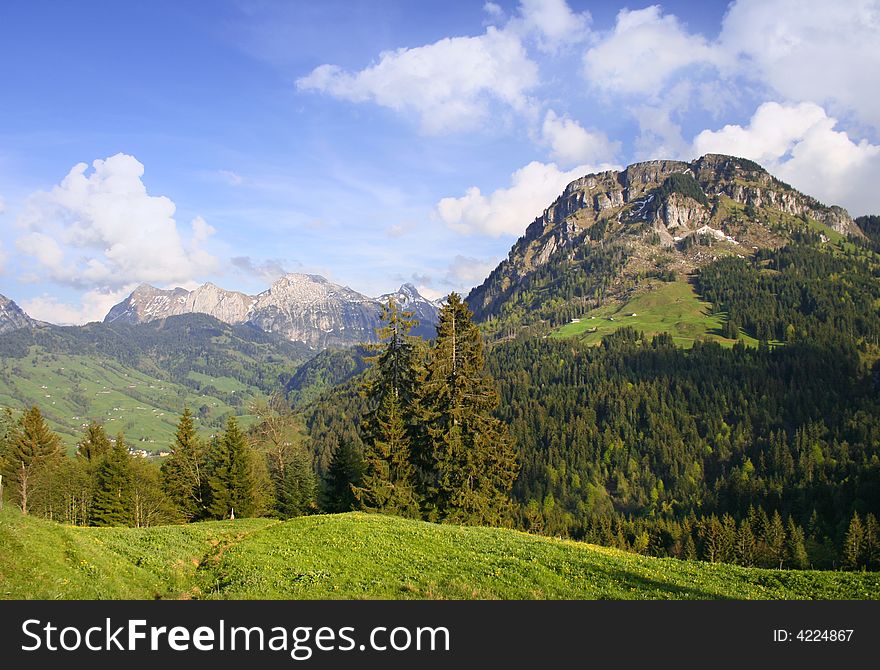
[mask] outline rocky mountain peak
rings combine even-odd
[[[720,154],[707,154],[693,161],[654,160],[633,164],[621,171],[608,171],[586,175],[569,183],[557,199],[525,229],[525,234],[514,244],[505,260],[466,299],[478,318],[490,316],[541,267],[551,263],[569,263],[576,258],[583,261],[594,250],[607,258],[613,245],[615,261],[625,263],[613,273],[619,285],[656,270],[656,257],[664,251],[665,272],[689,273],[718,254],[709,254],[694,240],[712,239],[732,253],[750,253],[755,248],[783,245],[798,230],[818,226],[846,235],[862,235],[844,208],[825,205],[776,178],[754,161]]]
[[[12,300],[0,294],[0,333],[3,333],[22,328],[31,328],[38,323],[27,314]]]

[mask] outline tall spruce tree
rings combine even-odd
[[[91,507],[89,524],[95,526],[128,526],[134,524],[134,485],[131,458],[122,434],[120,434],[111,448],[101,459],[96,474],[94,498]]]
[[[59,437],[50,430],[38,408],[34,406],[24,412],[12,431],[5,461],[6,473],[20,508],[24,515],[28,513],[36,494],[42,493],[46,486],[46,475],[61,457],[61,443]]]
[[[364,463],[362,455],[349,441],[345,440],[336,445],[332,452],[331,460],[324,478],[324,485],[322,494],[323,506],[326,512],[335,513],[347,512],[357,508],[358,502],[354,492],[356,488],[362,485],[364,470]]]
[[[851,570],[856,570],[863,566],[863,561],[864,527],[858,513],[854,512],[849,524],[844,540],[842,555],[844,569]]]
[[[90,463],[96,463],[102,459],[111,449],[111,443],[106,434],[102,424],[94,420],[89,422],[80,441],[77,444],[77,449],[76,453],[78,457]]]
[[[214,442],[210,456],[211,470],[209,481],[211,499],[209,513],[212,518],[225,519],[233,516],[248,517],[258,513],[258,493],[251,461],[251,453],[245,436],[240,429],[235,417],[230,417],[227,422],[226,430],[220,439]]]
[[[410,445],[414,437],[418,439],[421,424],[417,421],[418,407],[417,391],[420,374],[415,339],[408,334],[417,323],[412,317],[412,312],[402,312],[391,297],[383,308],[381,317],[385,325],[377,331],[381,342],[381,352],[372,359],[373,365],[365,386],[365,393],[376,408],[364,419],[364,474],[362,484],[352,489],[363,509],[411,517],[419,516],[419,503],[416,493],[416,470],[411,461]]]
[[[505,428],[492,414],[499,400],[492,380],[485,371],[482,338],[467,306],[456,293],[451,293],[440,312],[436,339],[430,354],[424,386],[423,405],[428,437],[416,450],[416,462],[425,472],[420,480],[426,485],[422,492],[432,517],[459,523],[495,525],[507,522],[511,513],[510,492],[519,468],[512,441]]]
[[[206,517],[206,500],[209,493],[206,468],[206,446],[196,433],[193,417],[188,407],[185,407],[177,427],[171,455],[161,466],[161,483],[164,491],[172,503],[186,520],[195,520]]]

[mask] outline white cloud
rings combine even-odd
[[[99,290],[91,290],[82,295],[78,305],[60,301],[57,297],[44,294],[20,303],[23,310],[35,319],[62,325],[78,325],[94,321],[101,321],[112,307],[127,297],[137,284],[131,284],[118,290],[107,292]]]
[[[5,200],[1,195],[0,198],[0,215],[4,214],[6,210],[6,205]]]
[[[2,241],[0,241],[0,275],[4,274],[8,257],[7,252],[6,254],[5,248]]]
[[[216,232],[216,229],[207,223],[202,216],[196,216],[191,223],[192,231],[192,245],[196,247],[200,244],[205,241]]]
[[[823,103],[830,109],[851,111],[863,121],[880,129],[880,49],[877,44],[880,33],[880,4],[875,0],[848,0],[844,2],[829,2],[825,0],[739,0],[732,4],[724,20],[719,42],[723,51],[739,60],[738,67],[744,75],[760,79],[785,99]]]
[[[163,284],[187,282],[199,275],[215,269],[218,261],[200,246],[215,230],[199,217],[192,222],[192,237],[188,246],[182,239],[174,218],[175,204],[167,197],[149,195],[142,180],[144,166],[133,157],[121,153],[106,159],[94,161],[91,173],[85,162],[74,166],[63,180],[48,193],[34,194],[18,223],[29,231],[18,238],[17,245],[21,252],[34,258],[52,280],[71,285],[95,287],[105,293],[131,283],[150,282]]]
[[[565,0],[521,0],[519,10],[522,28],[535,33],[539,36],[539,47],[543,50],[552,51],[565,44],[581,41],[587,37],[590,18],[589,12],[579,14],[572,11]],[[510,27],[516,30],[519,26],[515,23]]]
[[[443,297],[447,294],[447,291],[438,290],[423,284],[419,284],[415,287],[421,295],[429,300],[437,300]]]
[[[680,115],[690,107],[693,87],[689,81],[680,81],[662,94],[655,100],[649,103],[633,105],[630,110],[639,125],[640,132],[635,141],[635,156],[637,160],[668,159],[684,159],[689,158],[691,147],[689,142],[684,139],[679,121]]]
[[[255,260],[248,256],[238,256],[230,259],[231,264],[246,275],[252,276],[270,284],[282,276],[292,271],[288,269],[291,262],[279,259],[271,259],[260,261]],[[293,264],[297,267],[301,267],[301,263],[294,261]]]
[[[534,161],[511,174],[511,187],[501,188],[488,195],[483,195],[478,187],[470,187],[462,197],[445,197],[436,205],[435,214],[451,228],[463,234],[483,234],[493,236],[522,234],[527,226],[562,192],[568,183],[588,173],[615,168],[605,165],[594,168],[583,164],[568,171],[562,171],[553,163],[546,164]]]
[[[659,5],[653,5],[639,10],[622,9],[618,14],[615,29],[585,53],[584,60],[585,75],[589,83],[598,88],[613,93],[654,95],[660,92],[674,75],[682,69],[694,66],[715,63],[719,56],[703,36],[689,33],[674,15],[664,15]]]
[[[497,265],[499,261],[490,259],[481,259],[460,255],[456,255],[449,267],[446,276],[446,283],[450,285],[460,287],[464,286],[471,287],[480,284]]]
[[[487,117],[493,102],[521,111],[527,111],[528,93],[538,82],[538,67],[529,58],[519,38],[510,31],[499,30],[490,26],[482,36],[445,38],[431,44],[414,48],[403,48],[382,53],[377,63],[357,72],[348,72],[335,65],[325,64],[316,68],[308,75],[297,80],[299,90],[323,92],[353,102],[371,102],[401,112],[412,113],[419,117],[423,129],[430,133],[460,130],[478,125]]]
[[[693,141],[693,152],[698,155],[711,152],[733,154],[758,161],[772,173],[807,194],[818,198],[827,204],[842,204],[855,216],[866,213],[880,212],[880,197],[875,186],[880,180],[880,145],[873,145],[864,140],[857,143],[852,141],[846,132],[835,130],[838,120],[828,116],[823,108],[813,103],[787,104],[768,102],[758,108],[747,126],[728,125],[717,131],[703,130]]]
[[[552,110],[547,111],[541,130],[542,141],[550,147],[552,158],[558,163],[564,166],[609,161],[613,161],[620,148],[620,142],[611,142],[602,132],[592,132],[584,129],[578,122],[566,117],[560,117]]]
[[[491,17],[494,19],[498,19],[504,15],[504,11],[502,7],[496,3],[492,2],[485,2],[483,6],[484,11]]]

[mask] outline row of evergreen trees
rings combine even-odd
[[[747,515],[737,521],[731,514],[698,517],[691,515],[680,521],[669,519],[648,522],[642,519],[627,519],[606,515],[589,517],[576,535],[579,539],[628,551],[654,556],[728,563],[751,567],[802,569],[815,566],[810,557],[822,557],[824,563],[832,564],[847,570],[880,570],[880,527],[875,516],[869,512],[863,520],[857,512],[853,513],[840,553],[824,536],[817,518],[812,518],[806,529],[791,516],[784,518],[776,510],[769,516],[763,508],[750,507]]]
[[[422,340],[409,334],[417,322],[391,300],[382,311],[384,326],[379,333],[380,341],[362,389],[367,408],[360,421],[363,444],[362,463],[353,444],[343,442],[335,451],[326,476],[325,503],[331,511],[362,509],[416,518],[472,524],[509,525],[514,521],[510,492],[519,469],[513,444],[504,426],[492,414],[499,401],[492,379],[486,374],[482,338],[465,303],[453,292],[440,312],[437,336],[429,349]]]
[[[171,455],[160,468],[155,461],[131,455],[122,433],[110,440],[101,424],[93,421],[86,426],[72,459],[64,454],[59,437],[50,430],[37,407],[30,407],[16,420],[7,409],[0,424],[0,465],[7,496],[24,512],[76,525],[111,526],[144,526],[185,521],[250,516],[272,515],[285,518],[315,511],[317,488],[311,457],[306,453],[299,424],[278,398],[252,408],[259,420],[248,433],[243,432],[234,417],[229,419],[224,432],[206,441],[197,436],[192,414],[186,407],[179,423]]]
[[[30,407],[16,421],[8,409],[4,412],[0,426],[0,469],[4,477],[6,498],[15,502],[22,511],[76,525],[119,525],[144,526],[175,521],[175,516],[160,488],[158,469],[149,461],[131,456],[123,434],[110,440],[100,424],[93,422],[85,427],[74,458],[68,458],[63,451],[59,437],[51,431],[37,407]]]

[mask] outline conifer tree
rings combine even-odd
[[[456,293],[451,293],[440,312],[436,339],[430,355],[424,387],[423,403],[427,425],[427,439],[416,452],[416,464],[422,468],[423,498],[427,501],[431,517],[462,523],[496,525],[506,522],[510,514],[510,491],[519,469],[512,441],[503,425],[492,414],[499,400],[492,381],[484,370],[483,342],[479,330],[472,322],[470,310]]]
[[[90,513],[90,526],[123,526],[132,525],[134,521],[134,487],[131,460],[122,434],[120,434],[111,448],[101,459],[96,474],[95,491]]]
[[[161,466],[161,482],[163,490],[185,520],[196,520],[204,517],[207,513],[206,504],[209,492],[207,480],[206,463],[207,452],[205,444],[198,437],[191,412],[188,407],[184,407],[183,413],[179,421],[175,436],[175,441],[171,448],[172,454]]]
[[[843,568],[849,570],[857,570],[862,566],[864,535],[864,528],[860,517],[857,512],[854,512],[849,525],[844,539],[844,543],[842,555]]]
[[[39,409],[35,405],[24,412],[15,426],[10,439],[5,463],[6,473],[23,514],[27,514],[33,502],[34,496],[46,487],[45,476],[52,466],[61,456],[61,442],[57,435],[52,432],[45,422]]]
[[[327,512],[336,513],[347,512],[357,508],[358,503],[354,490],[362,485],[364,470],[364,464],[362,455],[348,440],[337,444],[332,453],[331,460],[324,478],[323,501],[323,507]]]
[[[784,564],[786,556],[786,541],[785,528],[778,510],[774,513],[769,523],[766,527],[764,539],[767,547],[769,559],[772,561],[772,565],[781,569]]]
[[[741,522],[737,531],[735,553],[735,560],[740,565],[748,567],[753,566],[755,562],[757,546],[756,540],[749,519],[745,518]]]
[[[416,493],[416,470],[411,461],[411,444],[419,435],[417,387],[420,373],[416,355],[416,346],[409,332],[417,323],[412,317],[412,312],[401,312],[392,297],[383,308],[381,317],[385,324],[378,332],[382,349],[380,354],[373,358],[373,365],[364,392],[377,407],[364,419],[364,476],[361,484],[352,490],[363,509],[411,517],[419,517],[419,503]]]
[[[209,510],[210,516],[217,519],[226,519],[232,516],[241,517],[253,516],[259,512],[257,483],[254,476],[250,450],[245,436],[240,429],[234,416],[229,416],[224,434],[212,446],[210,457],[211,474],[208,480],[211,500]]]
[[[787,557],[790,567],[803,569],[809,566],[809,559],[806,551],[804,530],[794,521],[794,518],[790,516],[788,519],[786,537],[786,545]]]
[[[867,569],[874,571],[880,569],[880,530],[877,519],[874,514],[868,513],[865,518],[863,547],[864,553],[864,561]]]
[[[82,438],[77,444],[77,457],[82,459],[91,464],[99,462],[111,449],[111,443],[106,434],[103,425],[96,421],[91,420],[86,428]]]

